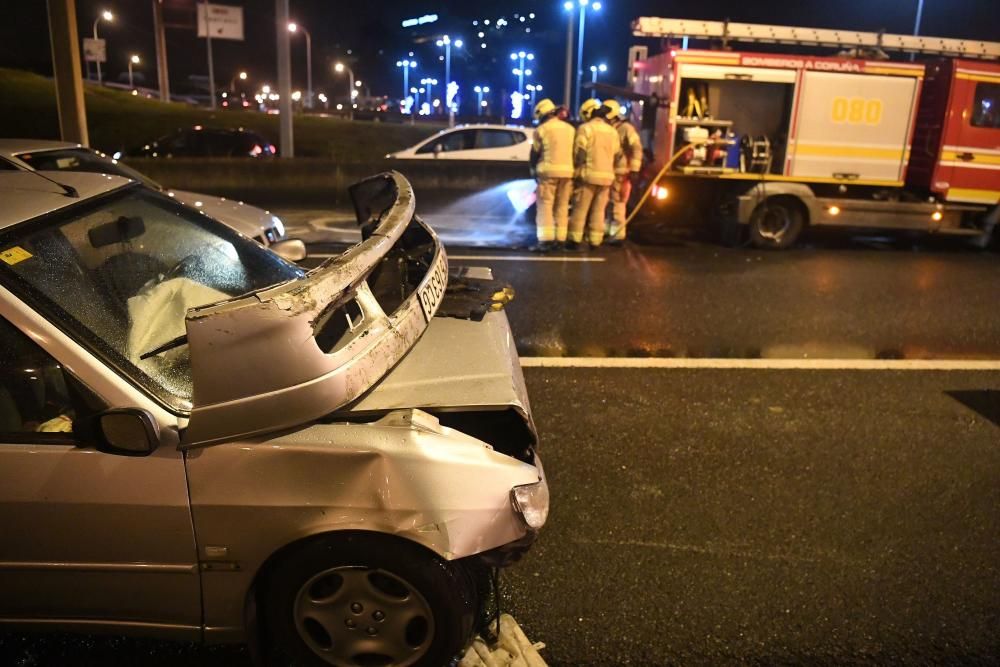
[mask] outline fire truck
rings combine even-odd
[[[634,36],[662,38],[664,52],[632,63],[633,115],[658,172],[648,193],[656,211],[670,219],[689,216],[716,221],[729,242],[748,241],[761,248],[788,248],[808,225],[917,230],[972,237],[985,244],[1000,214],[1000,43],[818,29],[642,17],[633,22]],[[713,41],[723,47],[712,50],[683,50],[675,43],[684,37]],[[738,43],[767,44],[767,52],[734,50]],[[916,60],[888,60],[887,50],[915,54]],[[837,56],[806,55],[789,51],[814,51],[836,47]]]

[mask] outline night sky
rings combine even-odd
[[[465,50],[452,50],[453,77],[465,85],[485,84],[497,91],[517,87],[509,59],[509,51],[523,49],[535,52],[536,81],[557,96],[562,87],[566,26],[561,0],[488,2],[409,0],[358,1],[324,0],[290,0],[291,14],[312,33],[315,90],[344,95],[346,82],[332,73],[332,63],[342,59],[350,61],[357,77],[368,83],[373,94],[400,94],[403,79],[394,64],[412,50],[419,65],[416,75],[444,79],[444,67],[433,39],[445,32],[465,40]],[[630,36],[629,22],[641,15],[795,25],[904,33],[912,33],[917,0],[872,0],[806,1],[790,3],[719,0],[676,2],[640,0],[605,0],[602,12],[588,14],[584,67],[605,61],[610,69],[603,81],[624,84],[627,46],[643,42]],[[138,53],[146,62],[136,69],[155,81],[151,0],[76,0],[80,31],[89,35],[94,19],[104,7],[116,13],[115,25],[100,24],[101,36],[107,39],[110,62],[105,68],[114,78],[125,72],[128,54]],[[274,0],[223,0],[220,4],[239,4],[245,8],[246,42],[215,41],[216,83],[224,87],[238,70],[247,69],[253,85],[275,82]],[[0,66],[24,68],[50,75],[51,69],[45,0],[21,0],[4,4],[5,21],[0,26]],[[921,34],[987,40],[1000,40],[1000,11],[997,0],[925,0]],[[192,30],[169,29],[167,35],[172,87],[181,87],[188,75],[207,73],[204,40],[196,39]],[[302,37],[292,36],[292,62],[295,87],[305,88],[305,46]],[[432,13],[441,19],[423,32],[400,27],[402,19]],[[491,19],[491,28],[473,27],[472,20]],[[508,23],[500,33],[495,29],[496,20],[503,16]],[[656,40],[645,40],[656,51]],[[522,24],[514,14],[527,17]],[[476,37],[482,28],[486,38]]]

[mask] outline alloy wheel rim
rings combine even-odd
[[[419,591],[403,578],[385,570],[355,566],[341,566],[319,572],[304,583],[296,595],[293,608],[295,625],[301,638],[314,653],[329,664],[339,666],[351,666],[412,665],[426,654],[434,636],[434,619],[429,605]]]

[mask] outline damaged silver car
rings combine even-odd
[[[508,293],[484,270],[450,271],[443,245],[417,215],[411,186],[395,171],[373,177],[351,188],[363,241],[313,270],[304,271],[203,214],[128,179],[85,173],[2,172],[0,181],[0,498],[0,627],[126,633],[211,642],[250,641],[274,664],[333,665],[444,665],[460,651],[481,621],[491,568],[508,565],[528,548],[548,516],[548,492],[521,370],[502,304]]]

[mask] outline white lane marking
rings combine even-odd
[[[540,256],[508,255],[462,255],[448,254],[449,260],[464,261],[480,260],[485,261],[525,261],[548,262],[605,262],[607,258],[601,257],[590,257],[558,256],[554,257]]]
[[[563,368],[622,368],[651,369],[742,369],[765,370],[874,370],[907,371],[1000,371],[1000,360],[890,360],[868,359],[771,359],[725,358],[649,358],[603,357],[520,357],[522,367]]]

